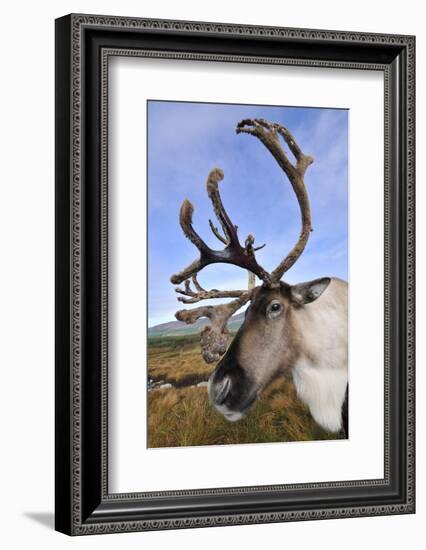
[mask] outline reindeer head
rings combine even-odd
[[[187,323],[193,323],[201,317],[207,317],[211,323],[201,331],[200,338],[202,356],[207,363],[219,362],[209,380],[209,397],[215,408],[230,420],[237,420],[246,415],[264,387],[281,372],[285,372],[293,364],[298,352],[297,319],[300,308],[316,300],[328,286],[330,279],[326,278],[292,286],[280,281],[284,273],[295,263],[302,253],[312,230],[309,201],[304,182],[305,171],[313,161],[312,157],[304,155],[288,130],[281,125],[260,119],[246,119],[237,124],[236,133],[248,133],[258,138],[271,153],[288,178],[296,195],[301,210],[302,227],[299,239],[292,249],[270,274],[256,261],[255,252],[263,247],[254,247],[254,236],[249,234],[242,246],[238,237],[238,228],[231,221],[223,205],[219,190],[219,183],[223,178],[223,172],[217,168],[211,171],[207,180],[207,192],[223,233],[209,220],[211,231],[224,245],[223,250],[212,250],[195,231],[192,224],[193,205],[187,200],[183,202],[180,212],[180,224],[185,235],[199,250],[200,256],[181,272],[170,277],[173,284],[184,283],[184,288],[176,287],[176,292],[183,294],[177,299],[184,303],[191,304],[211,298],[236,298],[230,302],[216,306],[202,306],[194,309],[177,311],[176,318]],[[198,282],[197,275],[205,266],[216,263],[232,264],[245,269],[251,274],[248,290],[205,290]],[[227,350],[229,334],[227,323],[230,317],[248,302],[245,319],[231,345]],[[291,163],[280,142],[280,136],[284,139],[295,158],[295,164]],[[263,283],[255,288],[255,275]]]

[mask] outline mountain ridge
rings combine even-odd
[[[203,318],[197,320],[194,324],[188,325],[181,321],[172,321],[155,325],[152,327],[148,327],[148,338],[161,337],[180,336],[194,334],[198,333],[202,328],[210,323],[209,319]],[[228,323],[228,327],[230,331],[235,332],[242,324],[244,317],[244,311],[231,317]]]

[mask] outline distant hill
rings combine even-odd
[[[198,333],[201,328],[209,324],[209,320],[205,318],[197,320],[193,325],[188,325],[180,321],[173,321],[161,324],[148,328],[148,338],[161,337],[180,336],[194,334]],[[231,332],[236,332],[242,323],[244,318],[244,312],[242,312],[232,317],[228,323],[228,327]]]

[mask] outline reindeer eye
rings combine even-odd
[[[282,306],[280,302],[278,301],[273,301],[268,305],[267,312],[267,316],[270,318],[275,318],[279,316],[281,314],[282,310]]]

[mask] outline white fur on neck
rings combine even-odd
[[[342,426],[342,407],[345,397],[346,388],[348,380],[347,370],[330,367],[318,366],[314,367],[312,363],[306,360],[299,360],[293,371],[293,379],[299,398],[308,406],[313,417],[317,423],[327,430],[333,432],[338,432]]]

